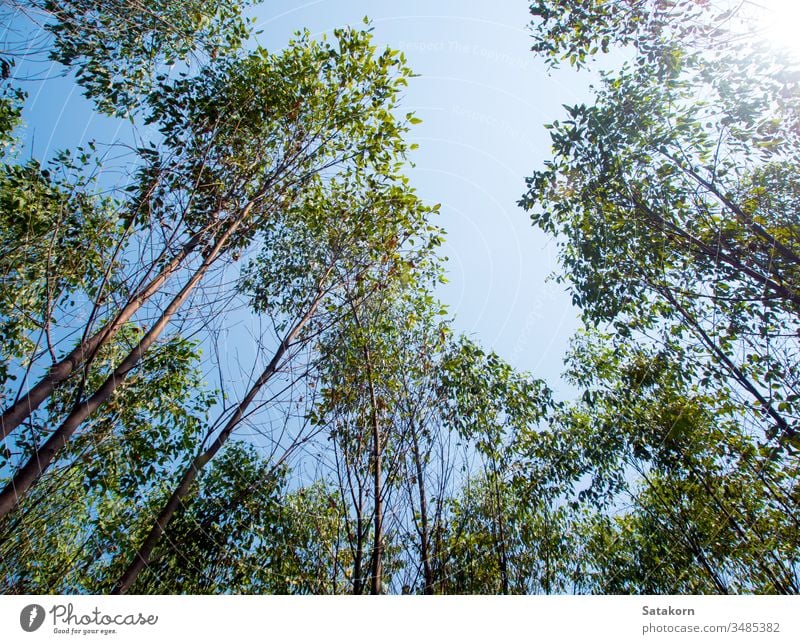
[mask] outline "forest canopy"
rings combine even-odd
[[[414,74],[401,50],[377,47],[369,23],[317,37],[303,30],[279,50],[255,46],[249,2],[194,0],[91,3],[38,1],[5,4],[0,105],[0,593],[312,594],[797,593],[800,588],[800,384],[796,367],[800,353],[800,66],[749,34],[734,11],[698,0],[537,0],[530,5],[531,55],[550,66],[598,69],[605,52],[622,52],[626,61],[602,73],[590,101],[565,107],[564,117],[550,124],[551,157],[527,177],[518,213],[551,237],[560,249],[557,282],[569,292],[583,323],[564,359],[564,378],[577,394],[561,400],[554,386],[455,330],[454,317],[436,291],[446,277],[438,204],[421,199],[406,174],[415,154],[408,137],[420,120],[401,103]],[[37,30],[40,50],[79,86],[96,111],[138,129],[136,145],[119,145],[126,172],[112,182],[101,170],[110,155],[95,142],[41,159],[19,153],[27,91],[15,72],[31,54],[13,35]],[[247,338],[230,338],[236,324],[248,328]]]

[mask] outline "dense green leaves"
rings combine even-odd
[[[710,51],[680,50],[681,41],[648,48],[634,63],[605,78],[594,105],[569,107],[569,119],[551,126],[555,158],[528,180],[530,190],[522,201],[536,225],[559,236],[564,276],[587,323],[613,322],[621,337],[658,334],[667,345],[680,346],[698,379],[741,392],[744,410],[756,406],[767,437],[793,438],[799,418],[793,403],[797,383],[789,373],[798,353],[795,331],[800,293],[800,238],[795,209],[798,95],[797,78],[769,51],[756,47],[746,52],[720,44]],[[649,55],[657,50],[661,58],[652,63]]]
[[[49,17],[44,27],[53,35],[52,59],[76,69],[76,79],[103,112],[123,114],[136,109],[151,89],[157,72],[172,66],[178,61],[211,60],[226,51],[239,48],[249,35],[249,21],[243,17],[243,11],[251,2],[232,2],[228,0],[185,0],[179,1],[149,0],[133,3],[116,0],[104,2],[101,9],[96,3],[83,0],[60,1],[38,0],[33,4]]]
[[[198,350],[192,343],[177,337],[160,345],[112,399],[102,416],[93,420],[70,444],[17,510],[0,524],[0,580],[7,592],[39,593],[60,592],[100,592],[114,571],[112,564],[119,553],[129,552],[134,536],[140,533],[154,506],[161,502],[173,471],[181,463],[205,426],[207,413],[213,401],[198,370]],[[47,420],[58,420],[73,404],[79,384],[74,384],[49,403],[42,425],[35,422],[13,441],[6,439],[7,454],[14,462],[34,450],[48,432]],[[113,346],[106,346],[94,362],[85,387],[102,378],[104,369],[115,361],[141,333],[139,329],[125,328]],[[0,470],[5,477],[11,463],[0,457]]]
[[[110,263],[113,245],[120,233],[112,201],[93,197],[89,181],[69,176],[69,161],[63,157],[50,168],[42,168],[34,161],[24,165],[4,164],[0,170],[0,233],[3,252],[0,262],[0,343],[3,358],[0,364],[0,382],[5,383],[8,373],[7,361],[17,359],[28,365],[51,341],[52,323],[55,318],[74,308],[76,300],[85,297],[96,297]]]
[[[733,46],[710,2],[682,1],[534,2],[533,49],[552,65],[588,66],[600,52],[626,46],[632,61],[603,77],[592,104],[568,107],[565,119],[550,125],[554,157],[531,176],[521,204],[561,248],[562,277],[585,321],[567,356],[565,377],[577,395],[556,401],[551,386],[456,332],[436,296],[443,233],[432,220],[440,208],[424,203],[403,176],[415,114],[400,112],[401,93],[412,75],[401,52],[377,49],[369,32],[346,27],[319,41],[302,31],[282,50],[248,49],[243,5],[203,2],[136,4],[43,3],[55,59],[69,65],[101,110],[118,115],[135,111],[152,129],[124,159],[126,181],[111,186],[95,144],[47,162],[16,162],[12,143],[25,95],[9,85],[0,98],[0,219],[0,374],[4,387],[0,584],[5,592],[278,593],[797,593],[800,588],[797,340],[800,282],[798,77],[791,65],[759,46]],[[12,60],[1,59],[3,81],[11,78]]]
[[[796,492],[796,382],[798,293],[800,288],[796,194],[798,91],[791,61],[719,27],[711,3],[636,2],[574,3],[575,11],[559,12],[560,2],[540,2],[533,5],[535,49],[555,65],[561,57],[580,67],[611,43],[631,45],[634,59],[615,72],[605,74],[594,104],[567,107],[567,119],[550,125],[554,157],[528,179],[529,190],[521,202],[536,224],[559,239],[562,276],[589,329],[575,341],[566,373],[583,390],[580,401],[557,408],[549,429],[530,445],[535,459],[562,454],[551,461],[553,489],[563,489],[577,519],[569,530],[587,543],[576,563],[576,588],[593,592],[683,593],[798,592],[797,540],[785,537],[797,526],[797,514],[789,501]]]

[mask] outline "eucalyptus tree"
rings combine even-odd
[[[532,51],[543,58],[550,68],[556,68],[564,61],[577,68],[590,67],[601,55],[623,47],[631,47],[639,54],[652,60],[659,57],[659,47],[666,42],[679,42],[696,48],[708,45],[710,39],[717,38],[717,45],[737,39],[729,30],[737,8],[733,6],[725,7],[707,0],[610,0],[604,3],[591,0],[533,0],[530,4],[530,12],[534,19],[531,24]]]
[[[341,316],[359,311],[360,303],[382,289],[390,275],[398,275],[408,279],[424,252],[409,247],[413,242],[426,247],[433,227],[427,221],[433,209],[423,205],[406,185],[403,177],[353,174],[339,181],[317,178],[311,181],[303,198],[265,226],[262,250],[246,271],[241,286],[256,313],[268,313],[277,323],[278,343],[262,372],[239,403],[223,411],[209,427],[196,455],[185,471],[130,564],[116,585],[115,592],[126,593],[147,563],[165,528],[188,494],[199,473],[215,456],[246,417],[257,399],[293,355],[326,328],[339,329]],[[297,436],[272,466],[279,467],[303,440]],[[352,299],[353,293],[359,293],[360,302]]]
[[[408,148],[402,138],[411,117],[400,118],[393,112],[399,93],[410,73],[400,53],[389,49],[377,55],[367,32],[337,30],[336,43],[314,42],[304,33],[277,55],[260,49],[253,53],[218,60],[191,77],[161,81],[150,95],[150,121],[159,126],[164,137],[161,146],[140,149],[146,163],[141,173],[149,179],[129,217],[165,226],[176,251],[162,250],[141,286],[98,332],[84,334],[84,339],[66,358],[53,365],[46,376],[6,412],[5,432],[11,431],[107,340],[181,267],[187,275],[182,287],[160,312],[143,337],[99,387],[82,398],[0,496],[3,513],[7,513],[86,418],[99,409],[167,327],[215,261],[231,261],[258,239],[258,232],[279,212],[298,200],[314,176],[370,170],[377,174],[393,172]]]
[[[185,503],[167,529],[165,543],[149,561],[136,585],[137,593],[188,593],[192,594],[238,592],[269,592],[271,571],[265,551],[279,538],[280,526],[279,520],[286,481],[286,468],[276,468],[261,457],[253,446],[243,442],[233,441],[226,445],[205,476],[195,483]],[[125,552],[110,568],[104,582],[119,575],[133,553]],[[261,565],[255,564],[257,555]]]
[[[515,554],[520,553],[519,526],[522,521],[523,505],[515,501],[514,487],[527,486],[531,506],[540,507],[534,500],[541,491],[529,492],[537,483],[535,469],[519,461],[522,447],[535,436],[539,423],[545,420],[553,403],[550,389],[544,382],[525,372],[518,372],[493,352],[487,352],[471,340],[462,337],[451,343],[442,359],[442,379],[445,425],[473,450],[479,461],[479,469],[452,492],[446,536],[443,541],[444,552],[439,555],[444,563],[445,592],[509,593],[526,591],[515,583],[516,567],[524,565]]]
[[[0,151],[4,160],[9,151],[9,147],[14,143],[14,130],[21,122],[22,105],[26,97],[25,93],[20,89],[9,84],[8,79],[11,69],[11,63],[0,57],[0,66],[2,70],[0,86]]]
[[[202,594],[233,593],[260,594],[336,594],[340,589],[342,568],[346,565],[341,544],[345,528],[334,492],[319,481],[289,491],[286,468],[276,468],[251,445],[236,440],[226,446],[205,477],[198,481],[197,489],[167,529],[165,538],[133,588],[138,593],[179,593]]]
[[[769,445],[755,443],[734,402],[724,390],[699,385],[682,363],[683,353],[652,343],[621,341],[613,335],[593,332],[579,336],[567,361],[569,379],[584,391],[579,401],[560,406],[548,427],[532,446],[538,457],[561,454],[560,461],[552,460],[551,482],[562,489],[566,504],[575,514],[569,530],[584,546],[575,564],[575,586],[582,591],[614,593],[731,593],[736,592],[793,593],[797,591],[798,514],[791,501],[797,493],[797,464],[777,458]]]
[[[441,242],[438,229],[428,226],[421,240],[415,240],[416,248],[406,247],[403,261],[381,275],[373,295],[365,300],[363,283],[345,293],[345,307],[340,323],[321,336],[316,349],[319,354],[320,401],[311,414],[312,422],[328,431],[334,454],[334,476],[350,520],[348,539],[353,565],[350,577],[352,593],[360,594],[369,587],[371,594],[382,594],[388,575],[384,565],[388,542],[385,527],[387,505],[396,489],[404,460],[399,427],[404,422],[414,422],[400,401],[403,376],[412,365],[402,361],[401,338],[415,348],[421,345],[411,343],[418,321],[430,313],[433,300],[423,287],[438,271],[437,261],[431,253]],[[430,359],[428,354],[420,352],[413,357],[418,360]]]
[[[158,344],[109,403],[103,415],[92,419],[86,431],[73,439],[14,514],[0,520],[0,584],[7,593],[97,592],[102,590],[109,560],[125,546],[131,535],[141,531],[143,508],[159,503],[165,486],[199,437],[215,397],[205,387],[199,365],[199,351],[196,343],[176,336]],[[115,363],[141,335],[141,330],[128,324],[114,342],[104,346],[88,377],[92,384],[102,381],[107,365]],[[0,458],[0,471],[5,479],[10,459],[35,452],[45,427],[31,425]],[[73,395],[67,388],[49,401],[53,417],[70,406]]]
[[[400,137],[406,126],[391,113],[399,92],[410,73],[399,53],[388,50],[376,57],[367,32],[339,31],[337,45],[311,42],[306,33],[277,55],[261,50],[248,56],[221,59],[198,74],[175,81],[163,79],[149,96],[149,122],[159,127],[164,137],[160,147],[144,146],[139,149],[144,164],[136,171],[139,179],[131,188],[134,198],[121,219],[126,227],[135,224],[166,232],[165,246],[155,257],[126,301],[99,330],[85,332],[83,340],[67,356],[51,365],[47,376],[19,398],[24,401],[3,413],[3,432],[8,433],[21,422],[103,342],[140,309],[188,259],[201,255],[184,288],[187,297],[214,261],[246,246],[257,223],[269,218],[269,213],[291,202],[309,176],[326,169],[389,164],[406,148]]]
[[[24,3],[12,0],[2,8],[3,21],[7,26],[1,51],[9,57],[27,58],[43,49],[49,52],[49,57],[74,71],[77,81],[101,111],[111,114],[124,115],[137,110],[153,86],[156,76],[180,61],[191,63],[203,62],[239,48],[251,33],[251,21],[244,17],[244,11],[255,2],[223,0],[142,0],[135,3],[117,0],[100,3],[83,0],[67,0],[63,2],[39,0]]]
[[[368,588],[373,595],[402,584],[405,592],[511,592],[511,534],[509,530],[521,510],[503,502],[519,441],[534,431],[549,407],[549,390],[542,382],[516,372],[495,354],[487,354],[466,338],[453,338],[444,311],[421,282],[416,288],[400,285],[351,317],[347,330],[322,339],[323,366],[321,398],[312,418],[330,433],[333,451],[333,475],[350,518],[351,591],[358,595]],[[491,546],[488,554],[457,554],[461,545],[475,542],[475,531],[465,537],[463,524],[454,529],[452,499],[465,481],[460,473],[477,454],[493,508],[487,524]],[[454,581],[471,557],[498,562],[498,588],[459,585]],[[381,564],[390,543],[399,550],[400,562],[393,562],[394,575]]]
[[[557,13],[560,2],[535,3],[534,48],[555,64],[562,56],[579,66],[609,43],[633,45],[634,61],[604,78],[594,104],[569,107],[567,120],[551,124],[554,158],[528,179],[529,190],[522,200],[536,225],[558,237],[564,276],[587,324],[612,323],[621,337],[658,336],[670,350],[686,350],[682,362],[698,382],[724,389],[739,402],[740,414],[762,431],[777,451],[795,452],[800,414],[796,368],[798,348],[796,329],[800,300],[800,228],[796,215],[800,86],[792,61],[711,21],[715,14],[705,3],[693,8],[690,22],[680,22],[680,9],[691,3],[616,2],[579,4],[585,12]]]
[[[436,280],[436,273],[432,271],[427,278],[402,286],[396,294],[388,294],[382,305],[369,311],[369,321],[359,320],[359,329],[367,335],[355,339],[365,344],[361,372],[357,361],[327,365],[347,374],[339,379],[336,401],[324,409],[336,423],[334,445],[342,453],[336,464],[346,469],[336,473],[338,481],[364,480],[372,475],[373,530],[371,592],[378,593],[393,586],[427,594],[437,593],[441,581],[438,543],[441,535],[445,501],[452,482],[456,459],[455,440],[445,423],[444,391],[441,380],[442,360],[452,334],[445,307],[425,288],[426,280]],[[367,461],[354,459],[354,445],[364,444],[364,430],[358,415],[360,409],[372,409],[374,391],[374,407],[380,414],[379,433],[375,433],[373,419],[372,453]],[[392,574],[384,564],[378,572],[375,560],[386,552],[378,538],[394,545],[396,553]],[[351,396],[337,397],[348,388],[365,386],[370,394],[368,402]],[[366,507],[355,505],[357,525]],[[358,576],[354,574],[354,592],[358,592]],[[327,387],[334,386],[335,378],[326,379]]]
[[[573,527],[575,517],[568,507],[559,505],[540,495],[535,482],[510,476],[494,482],[479,472],[448,496],[441,547],[446,573],[440,584],[441,592],[451,594],[558,594],[574,592],[573,573],[581,543]],[[502,521],[503,526],[502,541],[499,528]]]
[[[405,543],[404,585],[412,592],[420,591],[426,595],[442,591],[441,539],[443,528],[446,500],[456,477],[458,452],[457,439],[447,426],[445,409],[446,391],[442,385],[442,360],[452,339],[451,321],[446,318],[446,309],[427,292],[409,296],[394,316],[396,337],[392,347],[392,360],[396,363],[393,429],[396,457],[402,459],[397,486],[398,490],[392,514],[401,518],[397,529]],[[405,488],[407,508],[403,508],[401,488]]]

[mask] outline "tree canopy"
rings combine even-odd
[[[795,60],[780,56],[736,27],[736,14],[696,0],[535,1],[530,7],[532,51],[550,66],[594,67],[606,51],[623,52],[628,61],[602,75],[589,103],[565,107],[565,117],[551,124],[552,157],[530,175],[519,205],[559,246],[560,274],[584,323],[565,358],[564,378],[577,395],[559,400],[556,384],[519,369],[457,328],[436,290],[445,277],[437,204],[421,199],[406,175],[415,147],[407,139],[418,118],[402,109],[403,91],[414,75],[401,51],[375,46],[370,26],[346,27],[318,39],[304,30],[275,52],[252,44],[247,2],[41,2],[3,6],[16,30],[44,26],[44,50],[82,87],[97,111],[142,128],[123,156],[124,176],[113,182],[99,172],[108,157],[95,143],[45,159],[20,160],[17,136],[27,95],[13,69],[24,56],[9,39],[2,45],[0,109],[0,589],[7,593],[296,593],[300,594],[795,593],[799,591],[800,309],[800,126],[800,74]]]

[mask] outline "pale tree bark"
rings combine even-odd
[[[26,392],[20,395],[15,403],[5,410],[0,418],[0,440],[6,437],[18,427],[63,383],[86,361],[90,361],[101,346],[112,340],[119,331],[180,267],[186,258],[197,248],[203,236],[196,233],[183,247],[161,270],[158,275],[133,295],[125,306],[118,312],[116,316],[90,337],[86,338],[65,357],[50,367],[47,374],[37,383]]]
[[[250,202],[204,255],[204,261],[166,308],[158,319],[136,346],[88,399],[76,405],[68,416],[37,451],[18,471],[0,494],[0,519],[8,514],[28,492],[35,482],[50,466],[59,452],[82,423],[104,403],[125,380],[128,375],[138,364],[200,282],[209,268],[222,251],[232,235],[246,218],[254,203]]]

